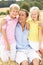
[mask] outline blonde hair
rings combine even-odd
[[[39,21],[40,9],[36,6],[34,6],[30,8],[30,13],[31,15],[32,11],[36,10],[38,13],[38,19]]]
[[[38,7],[34,6],[30,8],[30,12],[32,12],[34,10],[38,11],[39,13],[40,9]]]
[[[17,7],[20,11],[20,9],[19,5],[14,3],[15,4],[11,4],[9,7],[9,9]]]

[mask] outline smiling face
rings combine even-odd
[[[19,9],[16,7],[14,8],[13,6],[10,10],[10,14],[11,18],[15,18],[18,14],[19,13]]]
[[[19,22],[26,22],[27,17],[26,12],[21,10],[19,13]]]
[[[37,10],[33,10],[31,13],[31,16],[34,21],[37,21],[39,17],[39,14]]]

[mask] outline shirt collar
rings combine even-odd
[[[17,24],[19,28],[20,27],[22,29],[21,25],[19,23]],[[24,30],[26,30],[26,26],[25,24]]]
[[[7,15],[6,19],[7,18],[10,20],[16,20],[16,18],[13,19],[9,16],[11,15]]]

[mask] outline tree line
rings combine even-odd
[[[0,8],[3,7],[9,7],[10,4],[15,3],[19,4],[21,8],[24,8],[28,10],[29,12],[29,8],[33,6],[38,6],[42,11],[43,9],[43,0],[22,0],[24,1],[20,0],[22,1],[10,0],[6,1],[2,0],[1,2],[0,0]]]

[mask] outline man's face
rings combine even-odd
[[[26,17],[27,19],[26,15],[26,12],[22,11],[20,11],[19,14],[19,22],[26,22]]]

